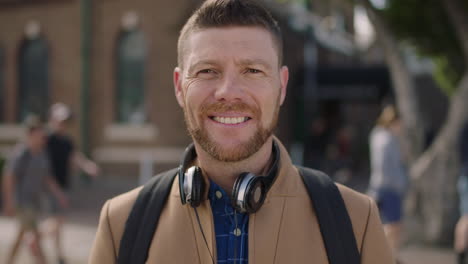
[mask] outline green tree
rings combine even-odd
[[[455,92],[457,84],[459,83],[465,70],[465,62],[463,58],[462,46],[458,38],[454,27],[442,1],[438,0],[393,0],[388,2],[387,7],[379,11],[383,17],[389,24],[399,39],[404,41],[416,48],[420,55],[431,57],[436,65],[435,77],[442,89],[450,96]],[[460,6],[466,10],[464,3],[460,2]]]
[[[353,4],[360,4],[365,6],[376,31],[378,40],[383,48],[386,60],[391,73],[398,108],[404,122],[404,130],[410,165],[410,174],[412,183],[409,202],[409,217],[414,223],[408,231],[422,235],[425,241],[438,244],[450,244],[457,215],[457,206],[456,183],[459,172],[458,159],[459,134],[463,125],[468,119],[468,109],[465,105],[468,100],[468,24],[468,0],[387,0],[387,5],[380,9],[374,7],[371,0],[355,0]],[[400,49],[402,43],[413,46],[419,54],[433,58],[436,65],[435,78],[449,97],[449,107],[446,120],[429,148],[424,149],[424,140],[425,126],[417,97],[425,95],[417,94],[414,78],[408,69]]]

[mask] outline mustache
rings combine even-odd
[[[237,112],[235,111],[242,112],[246,112],[252,114],[253,117],[257,117],[260,116],[260,111],[257,107],[251,106],[247,104],[242,102],[229,103],[215,102],[217,103],[201,105],[200,112],[202,115],[206,115],[211,112]]]

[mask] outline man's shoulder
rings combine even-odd
[[[125,222],[138,196],[145,185],[142,185],[122,194],[116,196],[108,201],[109,205],[108,206],[108,214],[111,218],[115,217],[120,219],[122,215],[125,216]],[[156,175],[146,184],[152,184],[152,180],[174,171],[175,170],[169,170]]]
[[[348,187],[338,183],[336,183],[337,186],[343,198],[348,209],[349,210],[364,209],[368,210],[371,202],[372,201],[370,197]]]
[[[17,143],[13,148],[11,154],[14,157],[20,157],[28,154],[29,152],[29,150],[25,143],[19,142],[21,143]]]
[[[380,145],[384,145],[389,144],[390,141],[392,141],[393,137],[389,130],[386,129],[381,127],[377,127],[373,129],[370,136],[371,142],[374,144]]]
[[[10,153],[8,160],[11,163],[23,162],[29,154],[29,151],[27,147],[24,143],[17,143],[13,148],[11,152]]]
[[[336,185],[343,199],[347,209],[349,212],[351,214],[356,211],[363,213],[368,211],[370,207],[371,198],[364,194],[358,192],[344,185],[335,182],[335,186]],[[329,177],[328,175],[321,171],[316,170],[308,168],[304,168],[311,172],[317,175],[320,175],[324,177]]]
[[[347,210],[351,220],[355,236],[359,247],[360,247],[367,227],[370,220],[371,216],[377,214],[377,208],[373,199],[366,195],[358,192],[340,184],[336,184],[342,196]]]
[[[364,236],[368,227],[370,222],[373,226],[381,221],[374,221],[378,215],[378,210],[376,206],[374,201],[368,196],[352,189],[339,183],[335,183],[336,188],[337,187],[342,198],[348,215],[351,221],[352,227],[357,244],[358,248],[361,248],[363,241]],[[324,173],[319,171],[313,170],[316,175],[320,174],[323,176]],[[304,184],[304,192],[307,190]],[[337,210],[334,206],[332,210]]]
[[[115,218],[119,219],[125,217],[125,221],[138,196],[143,186],[139,186],[127,192],[123,193],[108,200],[108,204],[107,213],[110,218],[116,220]]]
[[[359,216],[362,212],[362,215],[367,215],[371,206],[372,200],[369,196],[365,195],[346,186],[335,182],[335,184],[337,187],[345,204],[346,208],[351,216]],[[329,177],[328,175],[321,171],[309,168],[304,168],[311,172],[317,175],[320,175],[324,177]],[[305,184],[303,188],[306,188]],[[355,214],[356,211],[359,214]],[[360,218],[362,217],[357,217]]]

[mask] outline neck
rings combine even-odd
[[[271,160],[273,137],[270,137],[260,149],[250,157],[244,160],[237,162],[223,162],[214,159],[207,153],[195,142],[195,146],[197,153],[197,162],[199,167],[204,171],[202,173],[222,188],[230,195],[235,181],[241,172],[250,172],[260,176],[265,171]]]
[[[31,143],[29,143],[28,146],[30,153],[35,154],[36,154],[42,151],[42,148],[41,147]]]
[[[65,134],[65,129],[59,126],[61,125],[54,121],[51,121],[49,124],[49,128],[51,132],[55,134],[59,134],[61,135]]]

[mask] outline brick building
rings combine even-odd
[[[138,174],[138,166],[153,163],[157,171],[176,165],[183,150],[190,140],[185,129],[183,114],[176,101],[172,81],[172,73],[176,63],[176,44],[179,31],[186,19],[202,0],[182,0],[162,1],[140,0],[0,0],[0,152],[6,153],[21,134],[21,121],[28,112],[38,113],[45,117],[50,103],[63,102],[70,105],[77,117],[72,124],[72,133],[78,144],[84,147],[111,174]],[[297,131],[307,132],[312,119],[305,118],[302,107],[309,102],[315,103],[322,108],[330,108],[349,114],[349,109],[357,109],[357,116],[369,111],[369,107],[358,106],[359,102],[344,107],[341,102],[349,99],[338,97],[322,97],[318,94],[310,101],[300,101],[310,88],[306,77],[310,75],[310,68],[305,66],[307,32],[295,26],[292,1],[263,0],[279,20],[283,30],[285,42],[285,64],[289,66],[291,74],[286,101],[281,112],[278,135],[288,147],[298,140],[303,140]],[[312,70],[323,67],[333,70],[326,72],[335,78],[334,66],[353,68],[359,61],[350,38],[353,33],[353,11],[338,8],[334,2],[311,1],[316,16],[314,21],[320,26],[313,41],[316,55]],[[317,83],[318,77],[314,80],[317,91],[326,91],[344,84]],[[370,98],[376,102],[370,108],[377,108],[379,98]],[[346,35],[348,39],[336,39],[337,35]],[[327,30],[337,33],[327,36]]]
[[[155,160],[158,170],[177,163],[183,149],[190,140],[185,129],[182,112],[175,99],[172,81],[172,73],[176,63],[176,44],[179,31],[188,16],[201,1],[188,1],[184,0],[162,1],[138,0],[134,1],[114,0],[92,1],[64,0],[45,0],[39,1],[1,0],[0,5],[0,150],[6,154],[13,143],[22,136],[21,121],[30,112],[46,117],[48,106],[55,102],[63,102],[70,105],[77,118],[72,123],[72,133],[79,144],[88,148],[91,155],[102,164],[114,168],[129,165],[136,165],[143,160]],[[285,36],[288,40],[285,49],[299,52],[287,52],[286,60],[293,72],[301,62],[302,36],[286,29]],[[287,108],[282,115],[288,116]],[[288,130],[282,133],[287,138]],[[86,48],[89,44],[89,58]]]
[[[0,139],[7,147],[22,131],[18,125],[28,112],[40,113],[45,118],[49,104],[60,101],[70,105],[78,118],[73,121],[72,131],[78,142],[84,126],[88,136],[86,142],[93,156],[101,162],[138,160],[143,152],[174,153],[157,159],[174,162],[180,148],[188,142],[183,123],[183,116],[174,98],[172,84],[172,71],[176,63],[176,42],[179,28],[195,5],[184,0],[166,1],[91,1],[86,9],[82,1],[72,0],[51,1],[0,1],[0,48],[2,52],[0,93],[2,98],[0,108]],[[83,58],[83,49],[89,43],[90,47],[89,62]],[[87,99],[82,97],[86,78],[90,79]],[[85,32],[85,20],[90,22],[89,33]],[[85,112],[87,122],[80,121]],[[127,106],[125,114],[118,111]],[[119,74],[124,70],[127,74]]]

